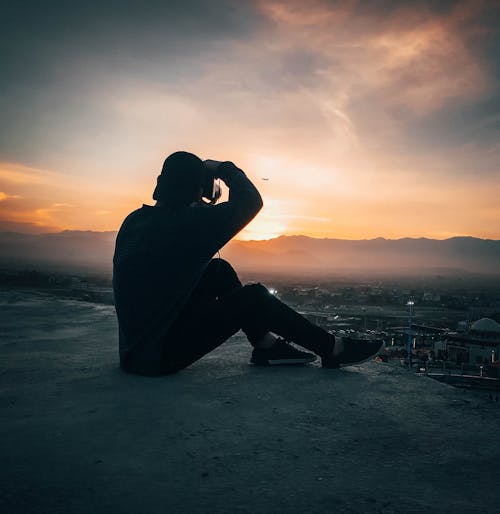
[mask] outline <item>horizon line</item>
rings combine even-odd
[[[299,237],[317,240],[330,240],[353,241],[373,241],[377,240],[394,241],[398,241],[406,239],[415,240],[422,240],[424,239],[436,241],[447,241],[453,239],[476,239],[486,241],[500,241],[500,239],[487,238],[469,235],[458,235],[447,237],[441,239],[425,236],[405,236],[393,238],[379,236],[368,238],[354,238],[352,239],[336,237],[316,237],[303,234],[282,234],[268,239],[240,239],[236,237],[230,241],[245,243],[252,243],[271,241],[282,238],[299,238]],[[17,234],[29,236],[36,236],[53,235],[67,233],[85,233],[102,234],[117,233],[118,229],[112,230],[105,230],[101,231],[88,229],[87,230],[79,229],[64,229],[64,230],[45,232],[24,232],[12,230],[0,230],[0,234]]]

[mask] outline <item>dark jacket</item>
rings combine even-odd
[[[169,329],[187,300],[214,254],[255,217],[262,206],[262,199],[257,190],[242,171],[233,166],[229,166],[219,173],[229,189],[229,200],[217,205],[195,204],[188,206],[153,206],[144,205],[127,216],[118,232],[113,262],[113,284],[115,303],[119,326],[119,343],[120,361],[123,366],[132,349],[153,373],[160,364],[161,352]]]

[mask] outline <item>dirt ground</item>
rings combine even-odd
[[[316,365],[291,368],[259,368],[248,365],[249,347],[240,334],[185,371],[169,377],[147,378],[127,375],[118,370],[116,324],[112,307],[51,298],[40,294],[0,292],[0,513],[15,513],[279,513],[487,513],[498,511],[500,467],[498,437],[500,404],[483,395],[452,388],[386,364],[369,363],[340,370],[325,370]]]

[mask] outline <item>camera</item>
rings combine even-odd
[[[211,204],[215,204],[220,197],[222,193],[221,186],[219,180],[215,178],[218,168],[222,163],[221,161],[209,160],[204,161],[205,172],[202,197],[207,200]]]

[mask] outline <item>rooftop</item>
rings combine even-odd
[[[481,395],[448,386],[385,364],[369,363],[340,370],[325,370],[315,365],[297,368],[259,368],[248,365],[249,347],[240,335],[183,372],[173,376],[150,378],[127,375],[118,370],[116,324],[112,307],[52,298],[40,294],[0,292],[1,340],[0,404],[2,411],[0,459],[0,508],[1,512],[76,513],[252,513],[326,513],[493,512],[499,505],[498,481],[500,404]]]
[[[500,324],[494,320],[489,318],[482,318],[473,323],[470,328],[471,332],[476,332],[485,333],[493,335],[500,335]]]

